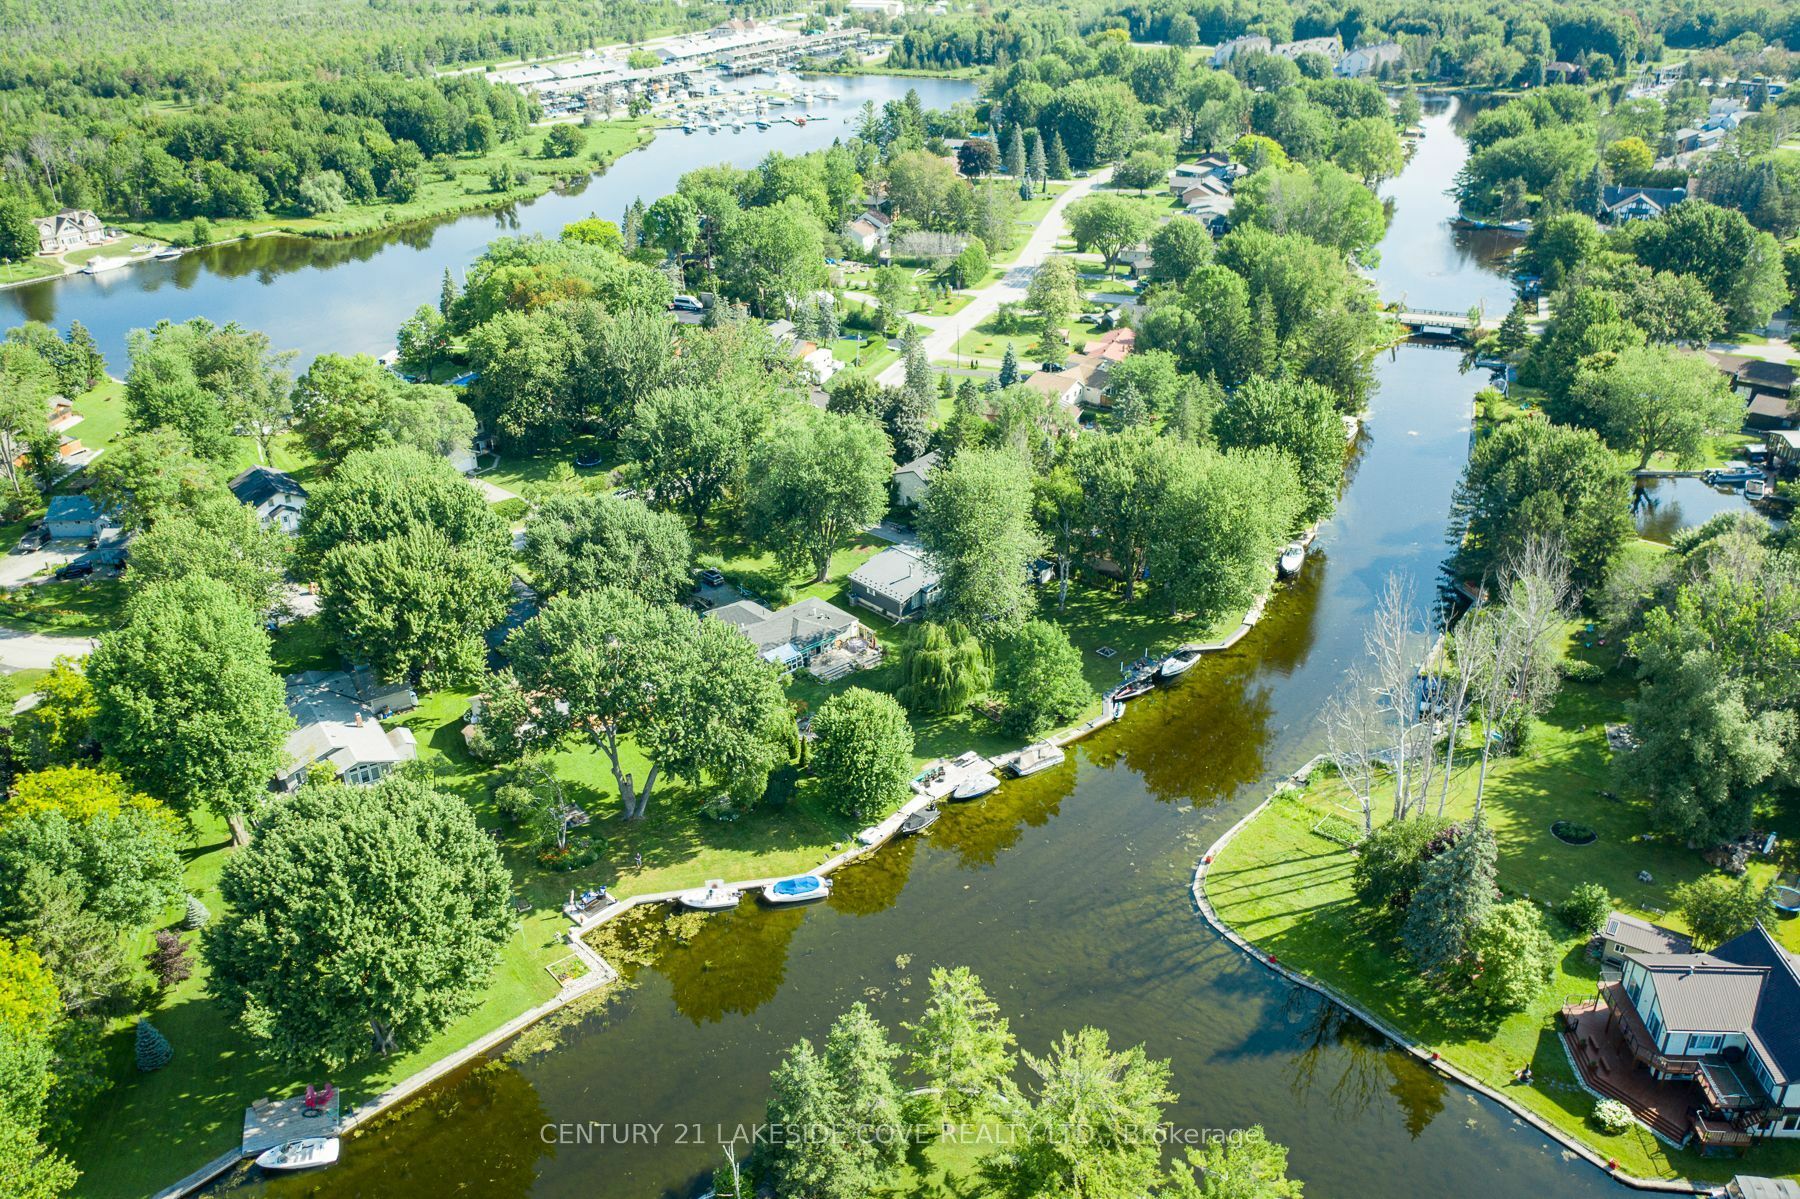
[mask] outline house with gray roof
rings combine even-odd
[[[854,615],[820,599],[809,597],[775,611],[754,600],[742,600],[711,609],[707,615],[737,629],[755,646],[760,656],[790,671],[808,665],[818,657],[850,642],[867,638],[867,632]]]
[[[93,500],[85,495],[65,495],[53,495],[48,502],[43,526],[52,539],[90,539],[98,533],[100,522],[100,513]]]
[[[418,701],[411,688],[379,685],[367,671],[306,671],[286,678],[287,706],[296,726],[285,742],[283,764],[272,783],[272,790],[296,791],[315,770],[329,770],[332,776],[355,786],[377,783],[401,763],[417,759],[416,739],[406,727],[382,728],[381,715],[414,708]]]
[[[1630,953],[1672,954],[1691,952],[1692,940],[1685,935],[1622,912],[1615,911],[1608,916],[1600,933],[1602,960],[1621,969],[1625,958]]]
[[[1673,1112],[1683,1117],[1676,1130],[1708,1148],[1743,1148],[1764,1137],[1800,1138],[1800,963],[1760,924],[1706,953],[1625,950],[1620,970],[1604,972],[1598,997],[1604,1008],[1578,1004],[1564,1009],[1565,1029],[1579,1029],[1584,1019],[1592,1031],[1577,1035],[1572,1055],[1587,1084],[1640,1110],[1653,1128],[1668,1126]],[[1608,939],[1620,935],[1654,945],[1654,926],[1630,927],[1609,923]],[[1601,1065],[1610,1057],[1649,1077],[1625,1078]],[[1603,1030],[1592,1022],[1599,1010],[1606,1012]]]
[[[939,574],[930,564],[920,548],[909,545],[897,545],[879,552],[849,575],[849,593],[851,601],[896,622],[908,621],[921,615],[936,595],[939,585]]]

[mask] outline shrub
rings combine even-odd
[[[1615,906],[1614,901],[1602,884],[1588,881],[1575,887],[1557,911],[1559,918],[1575,932],[1590,935],[1598,931]]]
[[[173,1055],[172,1048],[165,1036],[147,1020],[141,1018],[137,1021],[135,1054],[137,1067],[140,1071],[153,1072],[169,1064]]]
[[[1621,1102],[1613,1099],[1602,1099],[1595,1104],[1593,1116],[1596,1123],[1604,1132],[1614,1135],[1621,1133],[1631,1127],[1635,1120],[1629,1108]]]
[[[827,802],[833,809],[859,818],[884,816],[908,797],[914,736],[903,709],[890,695],[852,686],[825,701],[810,725],[816,738],[811,767],[825,788]]]
[[[1474,981],[1475,991],[1489,1007],[1502,1011],[1522,1011],[1540,994],[1552,976],[1554,946],[1538,909],[1528,901],[1520,900],[1494,908],[1469,938],[1470,947],[1479,957],[1480,971]]]
[[[206,926],[211,921],[211,914],[209,910],[199,898],[194,896],[188,896],[186,902],[186,908],[182,924],[183,928],[193,932]]]
[[[159,991],[166,991],[191,977],[193,964],[187,943],[174,933],[166,930],[160,930],[154,936],[154,947],[146,957],[146,962],[157,982]]]
[[[1404,910],[1418,885],[1423,864],[1448,827],[1444,822],[1418,817],[1384,824],[1362,843],[1353,870],[1353,886],[1360,901],[1366,906],[1394,911]]]
[[[1566,681],[1590,684],[1597,683],[1603,679],[1605,671],[1599,664],[1578,658],[1570,658],[1559,664],[1562,675]]]
[[[1010,639],[995,677],[995,687],[1006,703],[1002,725],[1010,734],[1033,737],[1074,719],[1092,702],[1094,693],[1083,674],[1080,654],[1060,627],[1042,620],[1030,620]]]

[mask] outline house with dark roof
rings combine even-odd
[[[247,469],[231,480],[228,486],[235,498],[253,510],[264,527],[277,527],[289,533],[296,532],[306,503],[307,492],[301,484],[287,473],[259,465]]]
[[[55,495],[49,499],[43,527],[52,539],[66,539],[87,540],[97,535],[100,523],[100,513],[93,500],[84,495]]]
[[[940,575],[917,546],[897,545],[879,552],[851,573],[848,580],[850,601],[897,622],[914,619],[923,613],[938,592]]]
[[[1606,185],[1602,190],[1600,216],[1616,222],[1656,218],[1687,197],[1686,188],[1655,188]]]
[[[1653,1128],[1674,1140],[1696,1139],[1704,1148],[1743,1148],[1764,1137],[1800,1138],[1800,963],[1760,925],[1706,953],[1625,950],[1619,970],[1604,970],[1597,1000],[1563,1009],[1564,1036],[1572,1057],[1588,1088],[1626,1103]]]
[[[893,492],[895,505],[902,507],[915,507],[922,503],[929,489],[929,477],[940,461],[939,451],[933,450],[909,462],[896,467],[893,476]]]

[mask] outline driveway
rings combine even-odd
[[[88,553],[86,542],[72,540],[51,543],[48,548],[24,553],[7,553],[0,556],[0,589],[11,589],[37,582],[47,581],[55,569]]]
[[[930,329],[923,342],[928,362],[952,357],[959,337],[992,317],[1002,303],[1022,302],[1037,268],[1056,251],[1056,242],[1067,232],[1063,214],[1068,204],[1085,196],[1111,179],[1110,167],[1075,182],[1057,198],[1003,278],[973,293],[973,300],[958,313],[945,317],[916,315],[909,319]],[[897,387],[905,381],[905,359],[892,364],[878,376],[878,383]]]
[[[0,628],[0,672],[7,673],[28,669],[49,669],[58,656],[84,656],[94,648],[96,641],[91,638],[47,635]]]

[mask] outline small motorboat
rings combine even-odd
[[[1025,777],[1060,765],[1066,758],[1062,748],[1050,742],[1039,742],[1028,746],[1011,762],[1009,769],[1015,777]]]
[[[975,799],[990,793],[999,786],[999,779],[992,774],[986,772],[965,777],[951,792],[951,799],[958,801],[966,801]]]
[[[121,258],[112,258],[104,256],[96,256],[88,261],[81,269],[82,274],[97,275],[127,265],[129,260]]]
[[[703,888],[686,891],[677,896],[677,903],[686,908],[702,911],[728,910],[737,907],[741,899],[741,893],[738,889],[727,886],[723,880],[709,880]]]
[[[1194,646],[1183,646],[1170,654],[1158,665],[1158,675],[1163,679],[1171,679],[1179,676],[1193,667],[1203,655],[1203,650]]]
[[[829,896],[831,888],[830,880],[819,875],[807,874],[780,880],[763,888],[762,893],[765,902],[772,904],[790,904],[814,901]]]
[[[1131,677],[1110,692],[1109,697],[1116,702],[1122,702],[1140,697],[1151,691],[1155,685],[1155,675],[1146,673]]]
[[[156,261],[168,262],[176,260],[183,255],[181,250],[173,247],[166,247],[151,256]]]
[[[941,812],[935,805],[927,805],[906,817],[899,829],[900,835],[913,835],[923,832],[939,819]]]
[[[339,1140],[336,1136],[306,1138],[287,1142],[264,1151],[255,1160],[255,1164],[265,1170],[278,1171],[299,1170],[330,1165],[338,1160],[340,1148]]]
[[[1283,578],[1291,578],[1298,574],[1304,563],[1306,548],[1302,542],[1297,541],[1289,544],[1283,551],[1278,561],[1278,570]]]
[[[1746,499],[1756,500],[1765,498],[1769,493],[1769,489],[1765,479],[1755,478],[1746,481],[1744,487]]]

